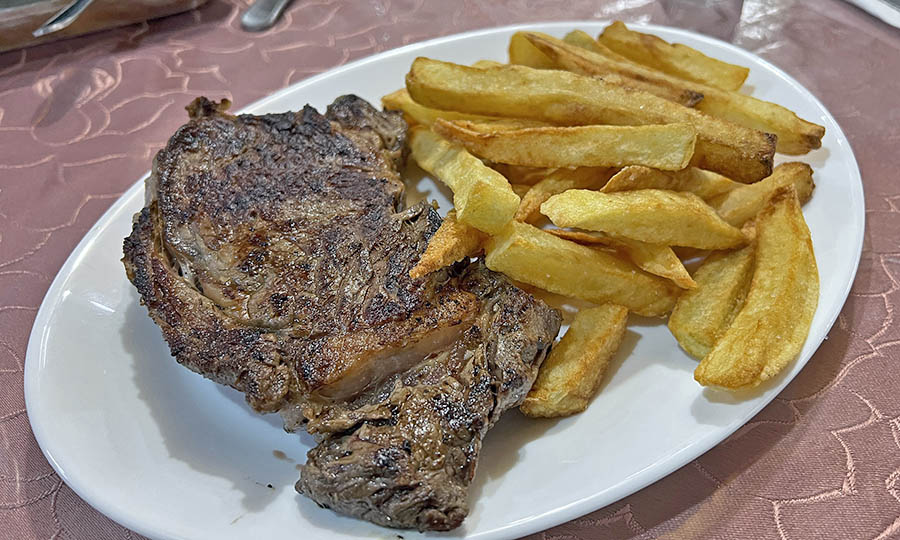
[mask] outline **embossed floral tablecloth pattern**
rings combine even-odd
[[[900,193],[896,179],[900,166],[900,32],[838,0],[707,0],[527,1],[297,0],[273,30],[251,35],[240,30],[237,15],[248,2],[212,0],[199,11],[31,49],[0,54],[0,540],[67,539],[118,539],[138,537],[95,512],[59,480],[43,457],[29,429],[23,396],[23,366],[27,339],[37,309],[50,282],[72,248],[107,207],[147,169],[152,156],[185,118],[183,107],[194,95],[227,96],[240,107],[291,83],[349,61],[412,42],[477,28],[538,20],[618,18],[678,26],[713,35],[753,51],[791,73],[823,101],[846,131],[861,166],[867,198],[867,233],[859,274],[849,299],[829,337],[807,367],[769,407],[722,444],[665,479],[602,510],[537,535],[532,538],[900,538],[900,335],[892,321],[900,296]]]

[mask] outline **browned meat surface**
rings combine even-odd
[[[342,96],[322,116],[309,106],[297,113],[231,116],[220,106],[201,97],[190,105],[191,121],[179,129],[156,158],[146,191],[147,201],[124,245],[126,271],[178,361],[188,368],[246,393],[248,403],[259,412],[281,412],[288,430],[304,427],[322,441],[309,454],[296,488],[321,505],[391,527],[445,530],[458,526],[468,511],[466,489],[473,476],[482,437],[503,411],[522,401],[560,325],[559,314],[478,263],[459,265],[416,280],[407,276],[441,222],[433,207],[423,203],[403,210],[403,185],[397,172],[405,139],[405,125],[398,114],[379,112],[356,96]]]

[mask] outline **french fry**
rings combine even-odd
[[[600,76],[607,82],[647,92],[691,108],[703,99],[703,93],[691,88],[693,84],[649,69],[629,61],[615,60],[548,35],[534,32],[523,32],[524,36],[558,68],[586,75]]]
[[[468,153],[464,148],[452,144],[425,127],[417,126],[409,130],[409,142],[413,159],[426,171],[447,185],[453,192],[453,200],[458,220],[489,234],[499,232],[513,218],[521,200],[513,191],[509,183],[501,174],[485,165],[477,158]]]
[[[727,63],[707,56],[692,48],[681,44],[671,44],[656,36],[630,30],[620,21],[616,21],[607,27],[596,40],[607,48],[635,62],[680,78],[705,84],[724,90],[739,90],[749,74],[749,68]]]
[[[577,29],[570,32],[564,36],[563,41],[567,43],[571,44],[604,56],[622,63],[628,63],[633,62],[629,58],[614,51],[585,32]]]
[[[613,247],[631,260],[636,266],[649,273],[669,279],[681,288],[686,289],[691,289],[697,286],[683,265],[681,261],[670,247],[664,245],[647,243],[629,239],[612,237],[604,233],[594,232],[573,231],[561,229],[552,229],[547,231],[556,236],[584,245],[591,246],[599,245]]]
[[[410,278],[417,279],[459,261],[476,255],[482,250],[487,238],[485,234],[475,228],[459,222],[456,217],[456,211],[450,210],[438,229],[429,241],[425,251],[416,265],[409,272]]]
[[[573,189],[552,197],[541,205],[541,212],[559,227],[571,227],[604,232],[619,237],[672,246],[685,246],[706,249],[728,249],[746,243],[746,238],[741,231],[725,222],[701,199],[694,194],[652,189],[612,193]]]
[[[406,78],[407,88],[413,99],[427,106],[473,113],[533,119],[563,125],[611,124],[616,125],[639,125],[690,122],[697,130],[698,138],[692,165],[714,171],[740,182],[753,183],[771,174],[774,151],[774,137],[702,114],[697,111],[649,94],[617,86],[596,78],[561,71],[534,69],[518,65],[479,69],[419,57],[414,61]]]
[[[712,199],[729,192],[734,189],[745,185],[731,180],[716,173],[692,167],[688,167],[679,171],[663,171],[642,166],[627,166],[616,173],[600,191],[606,193],[644,189],[662,189],[691,192],[708,202]]]
[[[812,169],[808,164],[800,162],[788,162],[777,166],[771,175],[759,182],[749,185],[742,185],[726,194],[711,199],[710,204],[725,221],[737,227],[741,226],[756,215],[778,189],[790,185],[794,186],[801,204],[809,200],[815,186],[812,177]]]
[[[695,91],[677,88],[672,85],[662,85],[639,78],[626,76],[614,73],[607,73],[602,77],[609,83],[650,93],[691,108],[704,97]],[[516,61],[511,57],[511,63],[525,65],[531,67],[539,67],[557,69],[566,69],[559,61],[553,59],[533,45],[528,55],[522,57],[520,61]],[[581,42],[585,38],[593,43],[594,47],[587,47],[580,43],[572,43],[597,52],[599,48],[604,49],[602,54],[607,57],[617,58],[621,62],[630,63],[628,59],[602,46],[584,32],[575,31],[566,38]],[[510,40],[528,40],[526,32],[517,32]]]
[[[610,361],[618,349],[625,334],[628,310],[624,307],[612,304],[579,310],[568,330],[559,343],[555,345],[541,367],[535,382],[519,409],[526,415],[532,417],[555,417],[572,415],[584,411],[603,381]]]
[[[667,170],[678,170],[687,166],[693,154],[697,136],[694,127],[688,123],[636,126],[610,126],[538,127],[518,129],[507,129],[502,125],[498,128],[491,124],[461,121],[449,122],[438,118],[434,125],[435,132],[448,139],[464,146],[471,152],[490,161],[537,167],[574,167],[578,166],[615,167],[636,164]]]
[[[537,69],[557,69],[554,63],[538,49],[532,45],[522,32],[516,32],[510,39],[508,51],[510,64],[516,64],[526,66]]]
[[[504,65],[500,62],[489,60],[483,59],[475,62],[471,66],[482,69],[496,67]]]
[[[824,127],[801,119],[792,111],[779,105],[736,92],[726,91],[700,83],[689,82],[630,62],[624,63],[545,35],[526,33],[526,38],[560,67],[579,74],[600,76],[608,80],[609,74],[636,80],[658,87],[660,91],[647,90],[666,98],[666,92],[694,92],[704,97],[695,106],[699,111],[745,127],[777,135],[777,151],[789,154],[804,154],[821,146],[821,140],[825,132]]]
[[[693,275],[698,287],[681,295],[669,317],[668,328],[684,350],[698,360],[704,358],[731,323],[738,312],[743,305],[753,272],[754,258],[754,247],[750,245],[738,250],[724,252],[715,252],[708,256]]]
[[[387,110],[398,110],[402,112],[408,124],[419,124],[427,126],[432,125],[437,118],[444,118],[450,120],[488,121],[497,119],[497,117],[470,114],[453,111],[448,111],[430,108],[415,102],[409,95],[406,89],[400,89],[382,97],[382,105]]]
[[[550,126],[551,124],[534,120],[518,119],[468,114],[455,111],[448,111],[430,108],[414,102],[405,89],[401,89],[382,97],[382,104],[386,110],[398,110],[404,113],[404,117],[408,124],[431,126],[439,119],[454,121],[472,121],[499,130],[503,129],[508,130],[535,127]]]
[[[534,185],[522,198],[514,219],[521,222],[534,223],[541,218],[540,209],[541,204],[554,195],[570,189],[586,189],[602,186],[610,177],[612,169],[581,167],[573,169],[558,169],[548,175],[542,180]]]
[[[486,260],[488,268],[503,273],[512,279],[532,285],[554,293],[598,303],[614,303],[622,305],[638,314],[648,316],[660,316],[668,312],[674,304],[680,289],[666,279],[643,272],[632,264],[613,255],[559,238],[545,231],[527,224],[513,221],[486,243]]]
[[[490,166],[499,172],[513,184],[520,184],[533,185],[541,181],[549,174],[553,172],[556,168],[540,168],[528,167],[498,163],[491,163]]]
[[[746,94],[716,90],[703,86],[704,99],[696,105],[696,109],[706,114],[750,128],[774,134],[777,138],[776,150],[781,153],[792,155],[802,155],[819,148],[825,133],[824,127],[801,118],[794,112],[780,105],[755,98]]]
[[[819,280],[816,262],[808,228],[804,220],[794,186],[787,186],[777,191],[756,217],[756,264],[745,302],[728,328],[695,370],[694,377],[700,384],[734,388],[753,386],[778,374],[800,353],[808,334],[819,296]]]

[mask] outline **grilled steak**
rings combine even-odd
[[[408,275],[442,220],[425,202],[403,210],[403,186],[397,170],[405,142],[405,124],[398,114],[378,111],[356,96],[342,96],[323,115],[308,106],[296,113],[231,116],[222,105],[200,98],[188,107],[191,118],[158,154],[146,186],[146,207],[136,215],[132,233],[124,242],[125,269],[180,364],[245,393],[249,404],[259,412],[281,412],[288,431],[303,427],[318,438],[295,487],[322,506],[391,527],[444,530],[458,526],[468,512],[466,492],[474,473],[483,435],[505,410],[521,403],[560,326],[559,314],[479,263],[461,263],[416,280]]]

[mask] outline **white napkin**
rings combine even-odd
[[[885,22],[895,27],[900,28],[900,0],[846,0]]]

